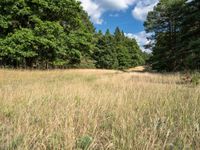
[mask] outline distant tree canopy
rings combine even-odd
[[[96,63],[96,67],[98,68],[102,68],[113,69],[111,68],[119,69],[123,69],[140,65],[145,63],[143,54],[140,49],[135,39],[132,39],[125,37],[124,33],[118,28],[117,27],[113,36],[108,29],[105,34],[104,36],[101,31],[97,34],[97,47],[95,51],[94,52],[93,57]]]
[[[114,35],[112,35],[108,32],[104,35],[101,33],[96,33],[93,25],[90,21],[87,13],[83,10],[78,1],[74,0],[0,0],[0,66],[19,68],[32,68],[45,69],[52,68],[63,68],[80,67],[85,68],[92,67],[114,69],[121,69],[126,68],[144,63],[144,57],[135,40],[125,37],[118,27]]]
[[[151,38],[151,43],[147,46],[152,48],[153,54],[150,60],[152,64],[153,69],[160,71],[172,71],[189,70],[193,70],[200,69],[200,0],[190,0],[192,1],[184,0],[160,0],[154,10],[148,13],[147,19],[144,25],[147,32],[152,34]]]

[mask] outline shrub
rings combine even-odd
[[[82,137],[77,140],[77,147],[78,149],[87,150],[91,144],[93,140],[92,137],[91,137],[87,135],[86,135]]]

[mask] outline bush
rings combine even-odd
[[[87,150],[92,142],[93,141],[92,137],[91,137],[87,135],[85,136],[84,136],[78,139],[77,143],[77,147],[78,149]]]
[[[194,85],[196,85],[196,86],[200,84],[200,72],[197,72],[193,74],[191,79],[191,83]]]

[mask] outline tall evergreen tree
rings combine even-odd
[[[154,10],[148,13],[147,19],[144,24],[146,31],[152,33],[152,38],[154,42],[152,43],[151,47],[153,47],[153,55],[151,59],[153,69],[160,71],[175,71],[187,69],[194,69],[199,68],[199,49],[198,44],[199,34],[199,18],[198,20],[199,12],[199,2],[195,0],[190,2],[183,0],[160,0],[160,1],[154,9]],[[192,43],[196,43],[194,47],[192,47]]]
[[[117,53],[117,56],[119,64],[118,68],[120,69],[124,69],[130,67],[131,67],[131,55],[130,57],[128,49],[125,45],[125,36],[124,36],[118,26],[115,30],[114,35],[115,45]]]
[[[194,1],[188,2],[186,4],[182,10],[183,10],[181,14],[182,19],[182,23],[180,29],[181,34],[180,39],[180,50],[179,55],[181,55],[182,56],[181,61],[182,59],[181,64],[183,68],[195,70],[193,69],[200,69],[200,16],[200,1],[196,0],[192,0]]]
[[[127,37],[125,37],[124,33],[117,27],[113,36],[108,29],[105,34],[104,36],[100,30],[98,34],[97,35],[98,40],[97,44],[97,48],[95,52],[94,53],[94,58],[96,61],[96,67],[98,68],[117,69],[125,69],[131,67],[133,67],[139,65],[144,64],[144,59],[143,54],[138,45],[135,39],[131,39]]]
[[[114,40],[112,35],[111,35],[109,30],[107,30],[104,36],[101,31],[99,33],[97,39],[98,37],[97,47],[96,51],[94,53],[94,58],[96,61],[96,67],[98,68],[113,69],[117,69],[118,67],[118,62],[117,57],[116,50],[114,46]]]

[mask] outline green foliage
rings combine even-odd
[[[191,83],[196,86],[200,84],[200,73],[198,71],[196,74],[195,72],[192,76]]]
[[[63,68],[92,68],[121,69],[126,68],[144,63],[143,55],[134,39],[126,38],[123,33],[118,27],[113,35],[110,34],[109,29],[104,36],[101,32],[99,34],[95,34],[95,30],[92,23],[91,23],[87,14],[76,0],[61,0],[57,1],[51,0],[5,0],[0,2],[0,66],[18,68],[36,68],[40,69]]]
[[[91,144],[93,140],[92,137],[91,137],[87,135],[85,136],[84,136],[78,139],[77,143],[77,147],[78,149],[87,150]]]
[[[200,69],[200,46],[199,48],[200,42],[200,27],[199,25],[200,21],[199,17],[200,13],[199,9],[200,3],[198,0],[194,0],[188,3],[186,0],[161,0],[154,9],[153,11],[149,12],[146,22],[144,24],[145,28],[148,33],[152,33],[151,40],[152,38],[152,42],[150,45],[153,51],[153,55],[150,60],[152,64],[153,69],[160,71],[172,71],[189,70],[193,70]]]
[[[92,38],[94,32],[93,25],[91,24],[87,15],[82,9],[79,2],[72,0],[62,0],[58,1],[46,0],[35,1],[35,0],[30,1],[12,0],[7,1],[0,1],[0,32],[0,65],[14,67],[16,68],[20,67],[24,68],[29,67],[44,68],[67,67],[79,64],[81,64],[82,56],[86,56],[91,55],[94,44]]]
[[[105,35],[103,35],[101,31],[96,35],[98,40],[97,44],[97,48],[94,52],[93,58],[95,59],[97,68],[116,69],[124,69],[135,66],[144,64],[144,57],[135,39],[132,39],[125,37],[124,33],[118,28],[116,28],[114,35],[110,34],[109,30],[106,31]]]
[[[96,66],[97,68],[114,69],[112,68],[116,69],[118,65],[117,55],[116,53],[116,49],[112,46],[114,46],[114,41],[113,37],[107,29],[107,31],[105,35],[100,34],[98,35],[97,36],[98,40],[97,43],[97,47],[94,52],[93,56],[96,62]]]

